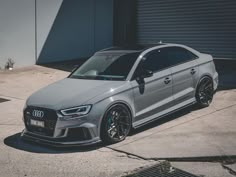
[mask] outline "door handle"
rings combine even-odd
[[[172,80],[168,77],[166,78],[165,78],[164,82],[165,84],[169,84],[171,81]]]
[[[190,72],[193,76],[196,72],[196,71],[193,67],[193,70],[192,68]]]

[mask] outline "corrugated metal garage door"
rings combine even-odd
[[[187,45],[203,52],[212,54],[214,58],[229,59],[236,59],[236,0],[199,0],[195,1],[185,0],[137,0],[137,39],[138,43],[152,43],[161,41],[167,43],[178,43]]]

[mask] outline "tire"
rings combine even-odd
[[[106,112],[103,118],[102,124],[101,127],[101,137],[102,141],[106,144],[111,144],[116,143],[122,141],[126,138],[130,131],[132,122],[131,115],[129,110],[125,105],[121,104],[116,104],[112,106],[106,111]]]
[[[208,107],[210,105],[213,99],[214,92],[213,83],[212,79],[209,77],[206,76],[202,78],[199,83],[197,87],[196,94],[196,98],[198,106],[203,107],[201,108]]]

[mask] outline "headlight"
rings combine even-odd
[[[74,116],[72,117],[76,116],[80,116],[85,115],[89,113],[92,107],[92,105],[85,105],[83,106],[75,107],[62,110],[61,109],[61,113],[65,116]]]

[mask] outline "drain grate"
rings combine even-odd
[[[10,100],[2,98],[0,98],[0,103],[8,101],[10,101]]]
[[[194,175],[179,169],[172,167],[169,162],[161,162],[161,163],[151,166],[142,168],[134,171],[125,175],[121,176],[124,177],[199,177],[195,175]]]

